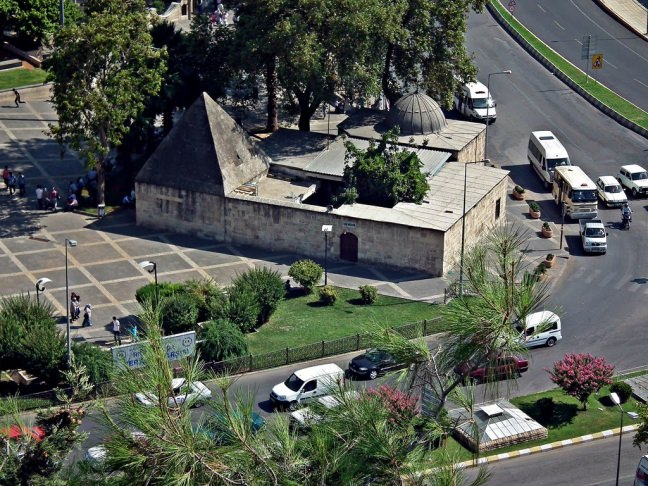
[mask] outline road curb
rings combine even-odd
[[[459,468],[467,468],[501,461],[561,448],[607,438],[615,436],[620,434],[620,428],[613,429],[564,440],[523,449],[507,453],[503,453],[485,457],[472,461],[466,461],[455,465]],[[638,430],[638,425],[629,425],[622,428],[622,433],[628,433]]]
[[[602,112],[623,126],[648,139],[648,130],[630,120],[606,105],[583,89],[556,66],[535,49],[500,13],[491,3],[501,0],[492,0],[486,4],[489,11],[504,30],[510,35],[533,57],[551,72],[555,76],[593,105]],[[556,52],[557,55],[563,58],[566,62],[570,62],[563,57]]]
[[[630,23],[622,16],[618,14],[615,10],[606,4],[604,0],[594,0],[595,3],[609,15],[613,17],[620,23],[637,35],[647,41],[648,41],[648,36],[646,33],[639,31]]]

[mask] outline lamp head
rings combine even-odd
[[[66,239],[68,246],[72,247],[76,247],[78,243],[77,240],[70,239]]]
[[[151,261],[143,261],[138,264],[140,268],[144,269],[151,273],[155,270],[156,266],[156,263]]]
[[[620,405],[621,403],[621,402],[620,398],[616,392],[612,392],[610,395],[610,397],[612,401],[615,405]]]
[[[37,290],[42,291],[46,290],[45,289],[45,284],[51,282],[51,279],[45,277],[38,279],[36,282],[36,286]]]

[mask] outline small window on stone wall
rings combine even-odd
[[[501,211],[501,200],[499,197],[496,201],[495,208],[495,218],[497,221],[500,217]]]
[[[156,204],[159,211],[163,214],[169,214],[169,200],[163,199],[158,198],[157,200],[156,198]]]

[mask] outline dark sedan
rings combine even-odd
[[[348,371],[350,375],[367,378],[372,380],[389,371],[405,367],[404,363],[399,363],[395,358],[388,353],[384,351],[376,349],[370,349],[363,354],[352,359],[349,364]]]

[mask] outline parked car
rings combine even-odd
[[[633,197],[636,198],[640,196],[648,196],[648,172],[642,167],[636,164],[622,166],[620,169],[617,177],[622,186],[627,190],[631,192]]]
[[[620,207],[627,202],[627,197],[620,183],[612,176],[600,176],[596,183],[598,196],[602,203],[608,207]]]
[[[29,438],[37,442],[41,442],[45,438],[46,434],[45,430],[38,426],[28,427],[14,424],[7,427],[0,429],[0,436],[7,439],[14,440],[19,440],[25,438]]]
[[[550,311],[540,311],[529,314],[523,322],[519,322],[515,325],[516,329],[520,334],[520,341],[524,346],[528,348],[545,345],[552,348],[558,341],[562,339],[561,328],[561,320],[559,316]]]
[[[528,370],[529,365],[528,360],[515,356],[507,356],[505,357],[499,357],[483,366],[480,366],[471,371],[474,367],[473,363],[469,362],[460,365],[455,368],[455,372],[461,376],[464,381],[470,380],[478,383],[482,383],[499,379],[507,379],[519,376]]]
[[[389,371],[399,369],[405,366],[403,363],[399,363],[394,357],[385,351],[377,349],[369,349],[363,354],[352,359],[348,367],[349,374],[356,376],[368,378],[373,380]]]
[[[167,399],[168,407],[175,408],[183,405],[194,406],[201,406],[207,400],[211,399],[213,393],[201,382],[197,381],[189,383],[183,378],[177,378],[172,380],[172,393]],[[158,397],[153,392],[137,392],[134,397],[145,406],[156,406],[159,402]]]

